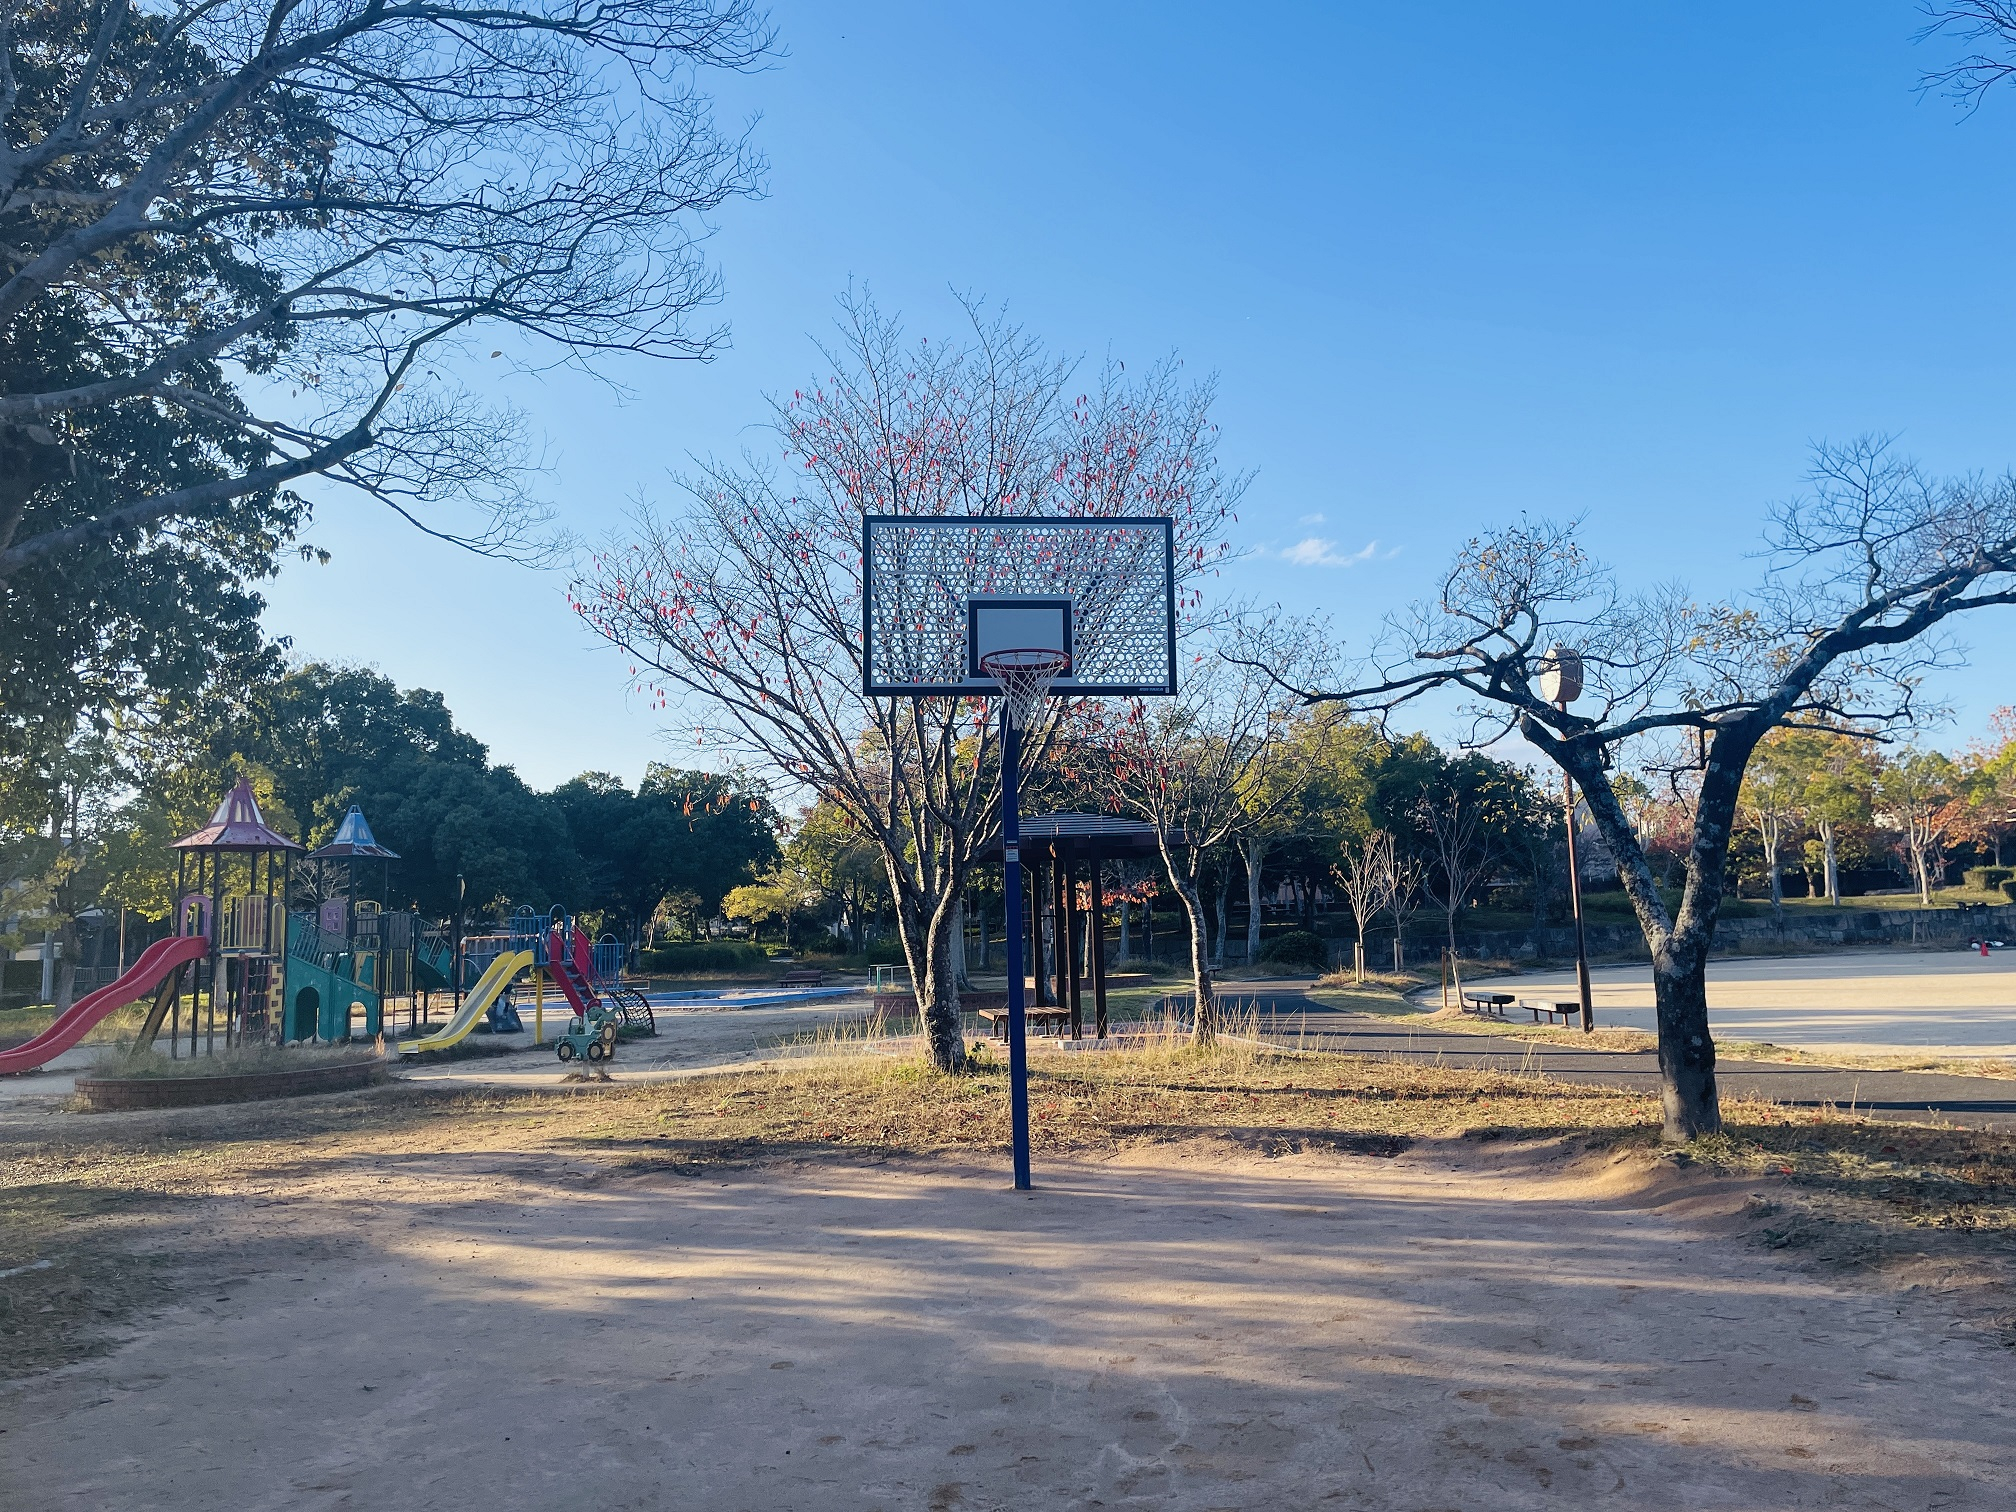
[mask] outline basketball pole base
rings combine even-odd
[[[1019,859],[1019,731],[1005,702],[1002,711],[1002,756],[1001,779],[1005,906],[1004,915],[1008,977],[1007,991],[1011,1129],[1014,1190],[1031,1189],[1031,1164],[1029,1135],[1021,866]]]

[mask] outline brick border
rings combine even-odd
[[[74,1087],[94,1112],[164,1108],[249,1101],[352,1090],[386,1079],[388,1073],[382,1061],[370,1059],[339,1064],[257,1074],[225,1076],[137,1078],[79,1078]]]

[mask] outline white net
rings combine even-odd
[[[981,668],[999,684],[1010,721],[1020,731],[1031,727],[1054,679],[1068,673],[1072,659],[1063,652],[1049,649],[1016,649],[993,652],[981,659]]]

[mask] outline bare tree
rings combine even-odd
[[[1762,587],[1745,602],[1698,605],[1676,587],[1630,596],[1582,550],[1574,526],[1527,522],[1469,542],[1459,553],[1435,600],[1390,623],[1387,635],[1344,688],[1311,690],[1310,697],[1385,711],[1439,689],[1468,695],[1480,744],[1516,729],[1574,779],[1612,856],[1652,953],[1666,1133],[1676,1139],[1714,1133],[1721,1123],[1705,997],[1705,966],[1726,884],[1728,853],[1743,776],[1753,750],[1768,731],[1785,724],[1871,734],[1911,722],[1921,673],[1956,660],[1938,627],[1966,611],[2016,603],[2016,479],[1936,481],[1895,456],[1880,439],[1817,450],[1807,493],[1771,512],[1772,567]],[[1699,739],[1701,773],[1680,909],[1670,912],[1610,779],[1611,753],[1624,742],[1663,736]],[[1532,685],[1557,641],[1578,650],[1594,706],[1588,713],[1555,706]]]
[[[1388,831],[1376,830],[1369,833],[1356,851],[1346,848],[1339,876],[1342,888],[1356,924],[1355,977],[1360,985],[1365,981],[1366,943],[1368,930],[1372,922],[1386,908],[1395,873],[1394,838]]]
[[[0,404],[0,582],[32,563],[174,520],[199,520],[225,503],[319,474],[360,489],[431,532],[494,553],[533,550],[543,531],[520,489],[527,450],[516,418],[459,382],[450,364],[507,330],[552,359],[586,366],[610,351],[699,358],[719,340],[690,319],[716,292],[698,249],[708,211],[755,187],[758,166],[740,137],[718,133],[696,72],[753,67],[771,48],[768,26],[746,0],[404,0],[277,0],[236,6],[197,0],[63,0],[0,7],[0,345],[16,353],[63,342],[74,363],[13,365]],[[214,475],[185,486],[104,498],[69,516],[36,503],[45,482],[91,463],[94,431],[116,413],[195,415],[209,427]],[[475,505],[474,523],[458,526],[433,507]]]
[[[1235,623],[1226,630],[1225,655],[1204,652],[1193,657],[1182,692],[1171,700],[1134,700],[1105,725],[1102,738],[1110,757],[1111,801],[1153,826],[1166,870],[1189,923],[1195,1008],[1192,1039],[1201,1046],[1213,1043],[1219,1030],[1201,884],[1207,852],[1222,845],[1245,825],[1266,820],[1266,803],[1285,804],[1294,797],[1294,783],[1276,779],[1291,747],[1283,738],[1295,714],[1295,698],[1283,684],[1259,668],[1285,669],[1307,662],[1298,630]]]
[[[1443,782],[1436,791],[1426,792],[1416,806],[1415,815],[1430,837],[1442,886],[1441,905],[1445,913],[1447,949],[1452,960],[1456,957],[1456,921],[1475,886],[1488,875],[1497,860],[1491,847],[1482,801],[1457,783]]]
[[[1396,974],[1405,972],[1404,952],[1405,930],[1408,922],[1423,905],[1426,866],[1421,858],[1400,850],[1396,845],[1387,855],[1388,877],[1385,889],[1386,909],[1394,921],[1393,969]]]
[[[999,826],[999,733],[991,703],[954,697],[868,698],[863,692],[861,517],[865,514],[1122,516],[1167,513],[1177,520],[1177,570],[1186,585],[1218,557],[1218,533],[1241,487],[1216,468],[1209,386],[1184,387],[1169,363],[1131,380],[1112,365],[1089,396],[1068,396],[1071,368],[1018,328],[976,310],[968,342],[905,345],[900,325],[862,299],[848,301],[833,376],[776,404],[774,421],[789,467],[711,465],[684,484],[688,502],[674,513],[641,512],[634,544],[606,552],[575,591],[576,606],[592,630],[626,651],[659,708],[676,698],[699,740],[818,793],[876,846],[890,881],[896,920],[936,1065],[950,1071],[964,1062],[948,937],[975,855]],[[1041,766],[1071,705],[1054,700],[1021,742],[1025,768]]]

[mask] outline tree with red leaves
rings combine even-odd
[[[705,746],[772,773],[839,809],[876,847],[889,877],[898,927],[935,1065],[950,1072],[965,1063],[949,940],[957,905],[976,857],[999,827],[999,740],[989,701],[950,697],[870,698],[863,693],[861,530],[864,514],[1167,516],[1175,518],[1179,604],[1195,608],[1198,580],[1223,552],[1221,534],[1244,481],[1219,469],[1209,383],[1186,385],[1173,361],[1134,376],[1109,363],[1088,392],[1072,396],[1073,365],[1003,318],[970,305],[971,334],[961,342],[906,344],[900,323],[860,296],[844,300],[838,348],[825,350],[833,375],[773,406],[782,463],[709,464],[687,481],[679,507],[639,513],[634,543],[602,554],[573,594],[578,612],[596,633],[628,652],[657,708],[677,707]],[[1024,766],[1042,764],[1071,705],[1057,702],[1023,735]]]

